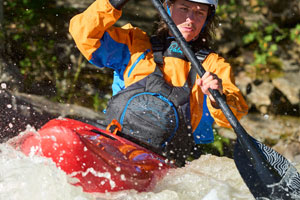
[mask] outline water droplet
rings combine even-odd
[[[121,171],[121,168],[120,167],[116,167],[116,171],[119,172]]]
[[[126,181],[126,178],[124,174],[121,174],[121,179],[122,181]]]
[[[2,89],[6,89],[7,87],[6,83],[1,83],[1,87]]]
[[[265,119],[269,119],[269,115],[267,114],[265,114],[264,117]]]

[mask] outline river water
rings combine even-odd
[[[28,157],[13,148],[8,143],[0,144],[0,200],[105,200],[109,199],[118,200],[210,200],[249,200],[254,199],[239,174],[236,168],[233,160],[225,157],[218,157],[211,155],[202,155],[199,159],[192,162],[183,168],[170,170],[166,176],[159,182],[152,191],[139,193],[133,190],[115,193],[95,194],[84,193],[80,187],[76,187],[71,184],[72,180],[49,159],[37,156],[32,156]]]

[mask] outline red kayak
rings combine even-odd
[[[66,119],[55,119],[50,121],[41,128],[37,134],[30,134],[20,139],[20,148],[26,155],[33,154],[40,155],[51,158],[56,164],[60,168],[72,177],[79,180],[73,185],[81,186],[85,192],[108,192],[132,189],[139,191],[146,191],[151,189],[156,183],[160,179],[165,175],[168,170],[174,166],[166,162],[164,158],[136,144],[100,128],[75,120]]]

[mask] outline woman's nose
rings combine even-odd
[[[194,12],[188,12],[187,15],[187,20],[190,21],[194,21],[195,20],[195,16]]]

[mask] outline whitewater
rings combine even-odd
[[[26,156],[11,145],[16,138],[0,145],[0,200],[82,200],[162,200],[250,200],[254,198],[249,191],[236,168],[233,160],[226,157],[219,157],[212,155],[203,155],[198,159],[193,161],[184,167],[170,170],[166,176],[156,184],[151,191],[138,193],[137,191],[131,190],[112,193],[106,193],[102,194],[96,193],[84,193],[81,188],[72,185],[76,180],[57,167],[51,159],[42,157],[36,155]],[[20,134],[22,135],[36,131],[29,126],[26,131]]]

